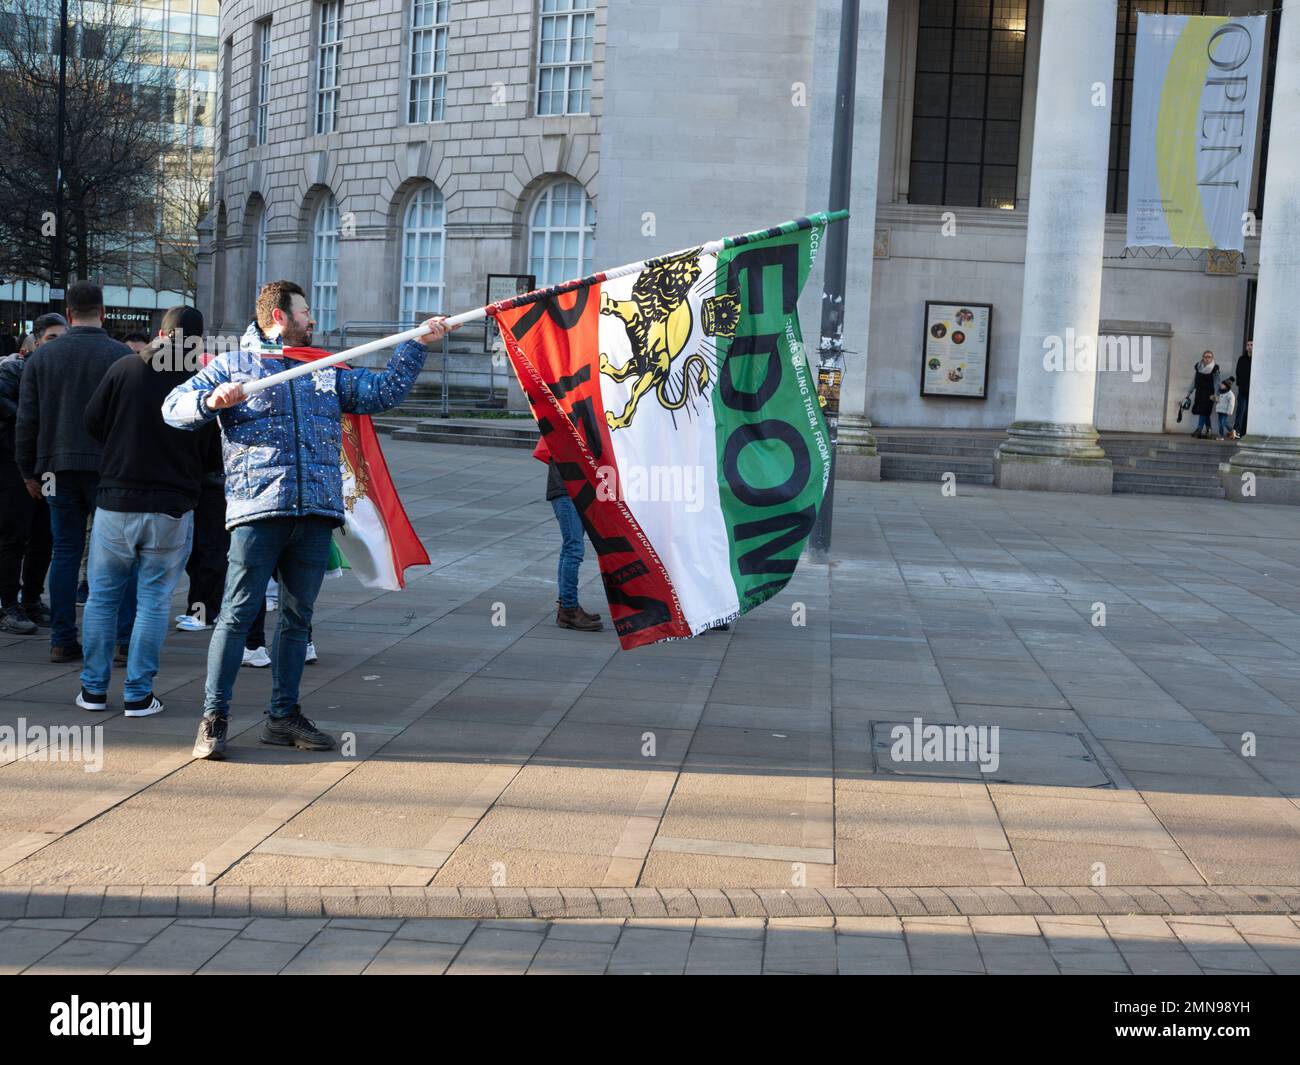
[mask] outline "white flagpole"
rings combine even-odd
[[[734,242],[754,238],[774,231],[766,230],[716,240],[604,271],[502,301],[515,306],[551,295],[573,290],[603,280],[610,280],[641,271],[649,265],[693,252],[700,254],[715,254]],[[411,329],[353,347],[344,351],[299,365],[266,377],[243,383],[243,391],[246,396],[333,365],[410,340],[416,340],[430,331],[422,324]],[[487,317],[491,304],[444,319],[448,326],[455,326]],[[809,222],[817,224],[840,220],[848,215],[847,211],[818,213],[796,221],[806,226]]]
[[[292,367],[278,373],[244,383],[243,388],[245,396],[280,384],[320,369],[339,364],[362,355],[400,344],[409,340],[417,340],[430,331],[422,324],[411,329],[350,348],[344,351]],[[490,304],[445,319],[447,326],[455,326],[487,317]],[[643,260],[603,272],[600,276],[607,280],[638,272],[646,267],[647,261]],[[574,288],[593,282],[592,278],[582,278],[555,286],[560,291],[570,286]],[[719,240],[710,242],[701,248],[701,254],[719,251],[725,242]],[[695,249],[684,249],[671,255],[684,254]]]

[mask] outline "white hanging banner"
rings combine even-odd
[[[1267,17],[1140,15],[1138,21],[1129,158],[1127,245],[1244,250],[1243,215],[1249,208]]]

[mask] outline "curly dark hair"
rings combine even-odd
[[[255,317],[258,325],[264,332],[274,327],[273,311],[278,308],[288,315],[292,306],[292,296],[297,295],[306,299],[306,293],[298,284],[287,280],[276,280],[268,283],[262,287],[257,297]]]

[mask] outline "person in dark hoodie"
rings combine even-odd
[[[84,666],[76,705],[90,711],[105,711],[112,666],[113,644],[119,605],[138,567],[136,617],[128,652],[123,706],[126,717],[150,716],[165,709],[151,689],[170,620],[171,599],[191,549],[194,509],[199,501],[204,475],[218,460],[219,439],[214,425],[195,433],[171,428],[163,420],[160,407],[170,392],[190,377],[186,354],[204,335],[203,315],[191,306],[172,307],[165,315],[159,337],[140,354],[115,361],[90,399],[84,414],[86,432],[103,446],[90,551],[90,595],[84,612]]]
[[[29,494],[35,499],[44,497],[49,505],[53,548],[49,574],[52,663],[80,661],[83,652],[77,639],[76,592],[88,518],[93,507],[102,453],[101,444],[87,433],[83,416],[90,398],[115,361],[132,354],[128,347],[112,339],[103,328],[104,310],[101,288],[80,280],[68,286],[65,301],[71,328],[63,335],[38,348],[29,358],[22,374],[15,434],[15,458]],[[135,599],[133,593],[124,598],[118,629],[119,641],[130,632]]]

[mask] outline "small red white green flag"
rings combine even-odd
[[[342,416],[342,447],[341,462],[345,523],[335,534],[334,542],[346,565],[365,587],[395,591],[404,587],[404,571],[411,566],[428,565],[430,560],[403,508],[385,461],[377,434],[369,416],[346,413]],[[301,362],[314,361],[331,353],[319,349],[285,347],[283,357]]]

